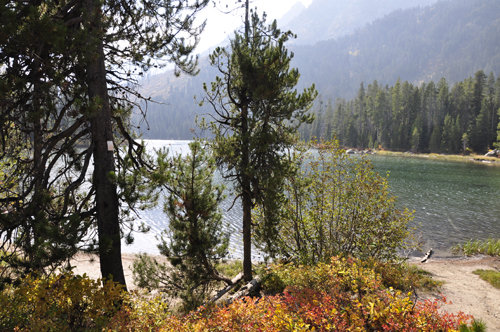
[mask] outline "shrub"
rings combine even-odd
[[[257,206],[255,222],[256,234],[255,239],[256,245],[271,256],[286,257],[296,257],[301,263],[312,264],[322,261],[327,261],[330,257],[338,255],[385,260],[391,260],[397,257],[397,250],[406,248],[408,237],[411,233],[407,226],[413,215],[406,209],[396,209],[396,197],[390,195],[387,180],[374,171],[371,162],[364,158],[351,157],[339,148],[338,140],[319,144],[314,154],[300,162],[304,164],[301,177],[288,179],[285,187],[287,199],[282,209],[277,226],[276,238],[269,238],[257,231],[266,224],[267,215]]]
[[[461,324],[469,323],[472,317],[461,313],[456,315],[438,312],[442,301],[415,303],[411,300],[411,294],[404,294],[397,290],[384,288],[381,277],[372,269],[365,267],[362,261],[354,259],[332,258],[330,264],[320,263],[316,267],[306,266],[292,266],[274,265],[269,269],[274,281],[278,280],[287,286],[282,295],[270,296],[259,299],[246,298],[224,307],[201,308],[184,316],[163,316],[163,326],[158,330],[175,331],[343,331],[347,330],[372,331],[446,331],[457,330]],[[128,330],[122,326],[123,332]]]
[[[20,331],[99,331],[106,325],[114,313],[118,311],[125,296],[122,290],[122,286],[111,281],[106,281],[101,287],[101,280],[92,280],[86,275],[76,276],[71,273],[66,273],[46,278],[36,278],[30,275],[20,281],[19,285],[6,287],[0,294],[0,330],[5,331],[14,330],[15,327]]]

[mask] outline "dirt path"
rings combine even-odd
[[[480,318],[487,323],[487,331],[492,332],[500,332],[500,291],[481,279],[472,272],[478,269],[493,270],[500,271],[500,259],[487,256],[477,256],[469,258],[431,259],[426,263],[421,264],[418,260],[412,263],[431,273],[435,280],[445,281],[440,291],[452,305],[447,305],[443,306],[443,310],[455,313],[461,311],[467,314],[472,314],[476,319]],[[439,292],[418,295],[422,299],[434,299],[439,297]]]

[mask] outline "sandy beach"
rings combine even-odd
[[[99,260],[99,256],[80,253],[75,256],[71,261],[71,266],[74,266],[73,272],[78,275],[87,274],[90,278],[97,279],[102,277],[100,270]],[[132,270],[133,262],[135,259],[136,254],[128,253],[123,253],[122,256],[122,262],[126,281],[128,290],[133,290],[137,288],[134,283],[133,278]],[[150,255],[157,258],[157,260],[162,262],[166,260],[164,256]]]
[[[421,263],[416,259],[410,262],[416,265],[432,274],[432,278],[444,282],[440,290],[436,292],[428,293],[419,292],[419,300],[440,298],[439,292],[443,294],[448,302],[451,301],[452,305],[445,305],[442,309],[448,312],[456,313],[460,311],[472,315],[477,319],[482,319],[487,325],[487,331],[492,332],[500,332],[500,289],[496,289],[490,284],[471,272],[479,269],[500,271],[500,259],[488,256],[479,255],[472,257],[446,258],[444,259],[431,259],[425,263]]]

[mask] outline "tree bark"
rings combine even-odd
[[[249,144],[250,144],[248,135],[248,107],[244,106],[241,113],[242,123],[242,156],[241,165],[242,179],[241,183],[242,187],[242,197],[243,219],[243,267],[244,281],[252,281],[251,249],[251,216],[252,204],[251,183],[249,175],[247,174],[250,160],[249,157]]]
[[[110,173],[115,172],[114,157],[114,151],[108,151],[107,141],[113,141],[111,114],[107,87],[102,36],[99,36],[97,43],[91,41],[89,48],[87,71],[87,82],[90,101],[97,107],[97,111],[90,120],[92,139],[95,147],[93,152],[94,164],[93,180],[96,192],[95,205],[98,230],[100,266],[103,279],[111,279],[126,286],[121,257],[121,243],[117,186],[110,180]],[[85,0],[87,15],[89,15],[88,27],[91,37],[101,33],[101,9],[96,0]]]
[[[225,288],[220,291],[212,298],[205,303],[203,304],[205,305],[216,302],[220,299],[228,292],[233,288],[242,280],[243,276],[242,272],[241,274],[240,272],[236,277],[231,280],[231,284],[227,285]]]
[[[243,173],[242,186],[243,223],[243,247],[244,251],[243,258],[243,267],[244,281],[248,282],[252,280],[251,249],[251,213],[252,207],[251,184],[249,177],[246,173],[246,170],[249,166],[249,148],[248,125],[248,107],[246,104],[242,109],[242,134],[243,140],[242,145],[243,149],[242,154],[242,167],[241,172]],[[245,5],[245,43],[249,45],[249,0],[246,0]]]

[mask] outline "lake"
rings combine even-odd
[[[451,245],[471,239],[485,239],[489,237],[500,238],[500,166],[481,163],[401,156],[368,155],[376,171],[385,176],[389,172],[390,193],[398,197],[398,206],[405,206],[415,211],[412,225],[420,225],[419,231],[425,241],[424,250],[434,248],[436,256],[451,256]],[[146,252],[154,254],[158,253],[156,237],[168,223],[167,219],[160,206],[154,209],[140,213],[140,219],[152,227],[149,234],[136,234],[134,244],[122,247],[124,252]],[[241,209],[237,203],[231,211],[226,212],[233,201],[226,201],[222,206],[231,236],[232,256],[241,257]],[[185,154],[189,152],[188,141],[172,141],[152,140],[146,142],[148,150],[168,146],[174,152]]]

